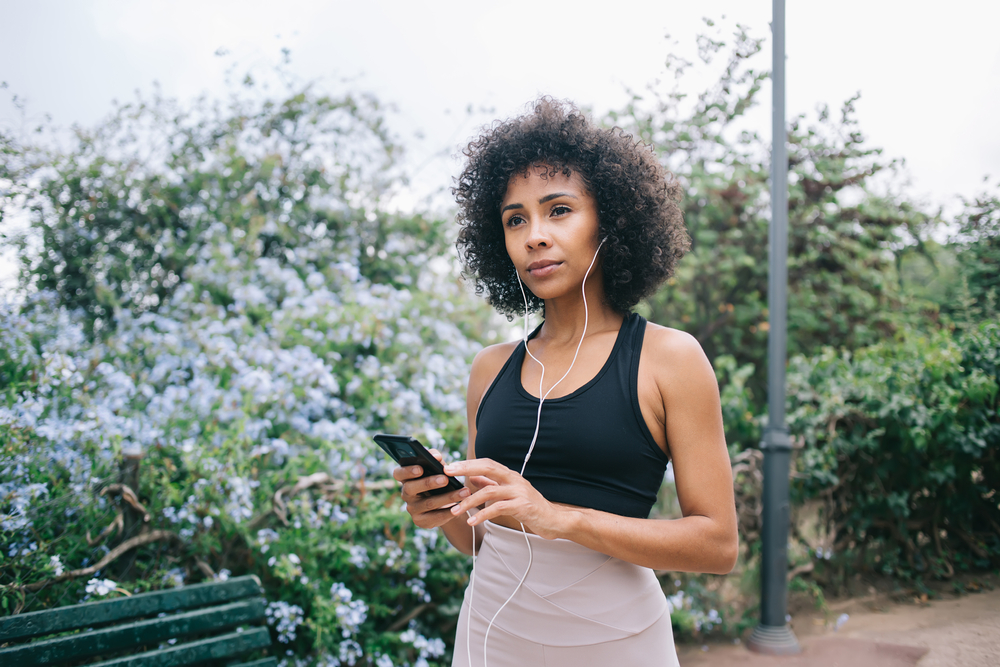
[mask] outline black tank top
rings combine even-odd
[[[647,518],[663,478],[668,458],[657,445],[641,414],[637,390],[638,368],[646,320],[637,314],[632,314],[624,320],[608,360],[593,379],[569,395],[544,401],[538,439],[523,475],[546,499],[631,517]],[[535,429],[539,400],[524,389],[520,377],[526,350],[523,341],[515,349],[482,399],[476,418],[477,433],[475,447],[477,457],[490,458],[517,472],[521,467]],[[541,326],[528,337],[534,338]]]

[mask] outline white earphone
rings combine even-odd
[[[585,290],[586,282],[607,237],[603,237],[600,242],[583,280],[582,289],[585,317],[583,331],[570,365],[565,374],[543,394],[542,393],[545,369],[544,364],[532,354],[528,346],[528,304],[523,284],[515,267],[515,272],[525,305],[523,342],[526,353],[542,368],[539,383],[539,400],[535,430],[520,471],[522,477],[536,443],[539,431],[542,406],[546,398],[568,375],[575,364],[584,339],[589,321],[589,313]],[[484,667],[488,667],[487,655],[487,646],[489,633],[500,613],[514,597],[526,579],[530,570],[532,561],[532,551],[530,542],[522,522],[521,527],[528,550],[528,564],[523,575],[512,593],[494,614],[487,627],[484,637]],[[473,526],[473,570],[470,576],[470,590],[466,641],[469,667],[471,667],[471,615],[474,593],[476,552],[475,547],[475,530]]]

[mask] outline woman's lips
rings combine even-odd
[[[528,265],[528,273],[535,277],[544,277],[554,272],[561,264],[561,262],[546,260],[542,260]]]

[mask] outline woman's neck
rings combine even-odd
[[[592,294],[588,288],[587,299],[587,307],[585,312],[583,297],[579,296],[575,299],[553,299],[545,301],[545,320],[537,338],[556,345],[576,345],[582,337],[610,330],[618,331],[623,320],[623,316],[615,311],[604,301],[603,294]],[[585,333],[584,328],[585,319],[587,323]]]

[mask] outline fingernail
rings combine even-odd
[[[448,482],[445,476],[438,476],[434,479],[434,483],[440,485],[444,485]]]
[[[455,505],[450,508],[453,515],[458,515],[460,512],[460,505]]]
[[[410,469],[411,473],[417,475],[415,474],[420,474],[422,468],[415,466]]]
[[[459,496],[464,498],[470,495],[470,491],[468,488],[464,488],[459,491]]]

